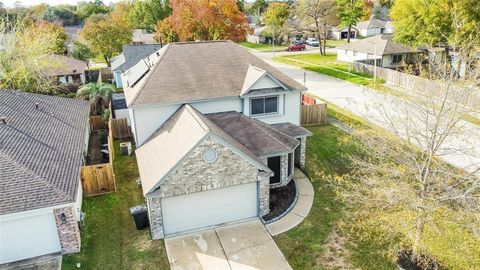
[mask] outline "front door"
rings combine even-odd
[[[268,160],[268,166],[273,172],[275,174],[271,177],[270,178],[270,184],[280,183],[280,167],[281,169],[280,160],[280,156],[277,156],[273,157],[269,157]]]

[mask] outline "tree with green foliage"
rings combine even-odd
[[[480,42],[480,6],[477,0],[453,0],[449,1],[441,0],[427,0],[423,1],[409,0],[396,0],[391,10],[391,15],[394,21],[395,27],[395,40],[399,42],[415,46],[426,44],[433,46],[440,44],[457,45],[461,45],[467,40],[473,40],[469,37],[476,37],[477,42],[476,45]]]
[[[168,0],[136,0],[133,4],[129,9],[126,14],[126,18],[129,23],[133,28],[137,28],[146,29],[150,31],[153,31],[157,22],[167,17],[171,14],[171,10]]]
[[[60,22],[62,25],[67,26],[76,25],[78,21],[77,15],[72,10],[62,6],[48,6],[45,10],[43,14],[43,19],[44,19],[50,22]]]
[[[279,30],[279,29],[283,27],[288,18],[290,14],[290,10],[288,4],[284,3],[275,2],[270,4],[266,10],[263,15],[264,21],[267,26],[272,33],[273,37],[273,46],[275,42],[275,35]]]
[[[4,19],[0,21],[0,35],[3,36],[3,48],[0,52],[0,89],[14,89],[22,91],[32,92],[55,93],[58,86],[52,79],[45,75],[49,70],[54,69],[61,64],[51,60],[48,56],[58,52],[58,42],[51,42],[57,40],[61,33],[58,31],[49,31],[45,28],[45,24],[41,25],[19,20],[13,22]]]
[[[337,4],[340,11],[339,14],[340,24],[343,26],[348,26],[348,30],[347,41],[349,44],[351,31],[352,26],[357,24],[363,15],[363,1],[359,0],[337,0]]]
[[[255,0],[249,9],[249,13],[254,19],[256,24],[260,25],[262,22],[262,14],[264,13],[268,6],[268,2],[265,0]]]
[[[76,40],[76,41],[73,42],[73,46],[71,54],[72,57],[79,60],[86,61],[87,61],[94,56],[89,46],[86,44]]]
[[[123,45],[132,43],[132,30],[125,21],[120,18],[113,19],[109,15],[106,19],[94,20],[88,19],[81,33],[83,37],[87,42],[95,53],[101,54],[108,65],[110,65],[110,59],[116,54],[121,52]]]
[[[84,20],[91,16],[93,14],[107,14],[111,11],[110,10],[102,1],[103,0],[95,0],[88,2],[84,2],[82,1],[77,4],[77,15],[80,19]]]
[[[92,113],[96,115],[103,115],[105,111],[108,107],[112,94],[115,93],[116,89],[113,85],[109,84],[101,83],[88,83],[79,88],[77,92],[77,97],[81,99],[88,100],[91,102],[92,109]]]
[[[54,46],[54,53],[59,54],[64,54],[66,50],[66,47],[65,47],[68,37],[63,27],[60,23],[56,22],[53,23],[45,21],[37,21],[39,22],[35,22],[33,26],[35,30],[39,33],[38,34],[53,35],[55,38],[51,40],[51,41]]]

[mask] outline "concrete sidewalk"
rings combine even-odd
[[[165,244],[170,265],[172,270],[197,270],[201,269],[210,270],[259,270],[266,269],[290,270],[292,269],[264,226],[258,219],[253,221],[220,227],[173,238],[165,239]]]
[[[272,236],[285,232],[295,227],[305,219],[309,213],[313,204],[314,196],[314,189],[310,181],[300,169],[295,168],[294,177],[296,188],[298,192],[298,198],[294,206],[289,213],[280,219],[276,221],[266,225],[267,229]]]
[[[306,74],[306,86],[309,92],[339,107],[362,117],[372,123],[392,132],[392,128],[385,117],[386,112],[392,117],[401,116],[395,108],[398,97],[377,91],[322,74],[310,71],[293,66],[277,62],[271,60],[271,55],[262,53],[254,53],[258,56],[298,82],[303,84],[304,78],[304,74]],[[475,171],[480,163],[480,127],[461,120],[459,124],[463,127],[463,132],[455,136],[450,137],[445,141],[440,158],[454,166],[470,171]],[[419,128],[423,128],[424,123],[417,123]],[[451,151],[451,149],[460,149],[461,151]]]

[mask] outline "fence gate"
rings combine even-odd
[[[85,195],[88,196],[97,195],[116,191],[115,180],[113,170],[111,163],[106,163],[102,164],[87,166],[83,166],[81,170],[81,177],[83,190]]]

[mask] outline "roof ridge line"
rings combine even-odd
[[[170,47],[170,44],[168,44],[161,48],[158,50],[160,50],[165,47],[165,51],[163,52],[162,53],[158,60],[156,61],[152,69],[149,68],[148,72],[147,70],[147,75],[143,78],[141,79],[143,80],[141,84],[137,86],[139,87],[132,100],[130,103],[130,104],[134,104],[146,83],[155,71],[159,65],[159,64],[163,59]],[[142,58],[143,61],[146,58]]]
[[[213,132],[203,120],[199,117],[198,113],[201,113],[198,111],[189,104],[187,103],[181,106],[185,106],[186,110],[193,116],[195,120],[204,131],[206,132],[210,131]]]

